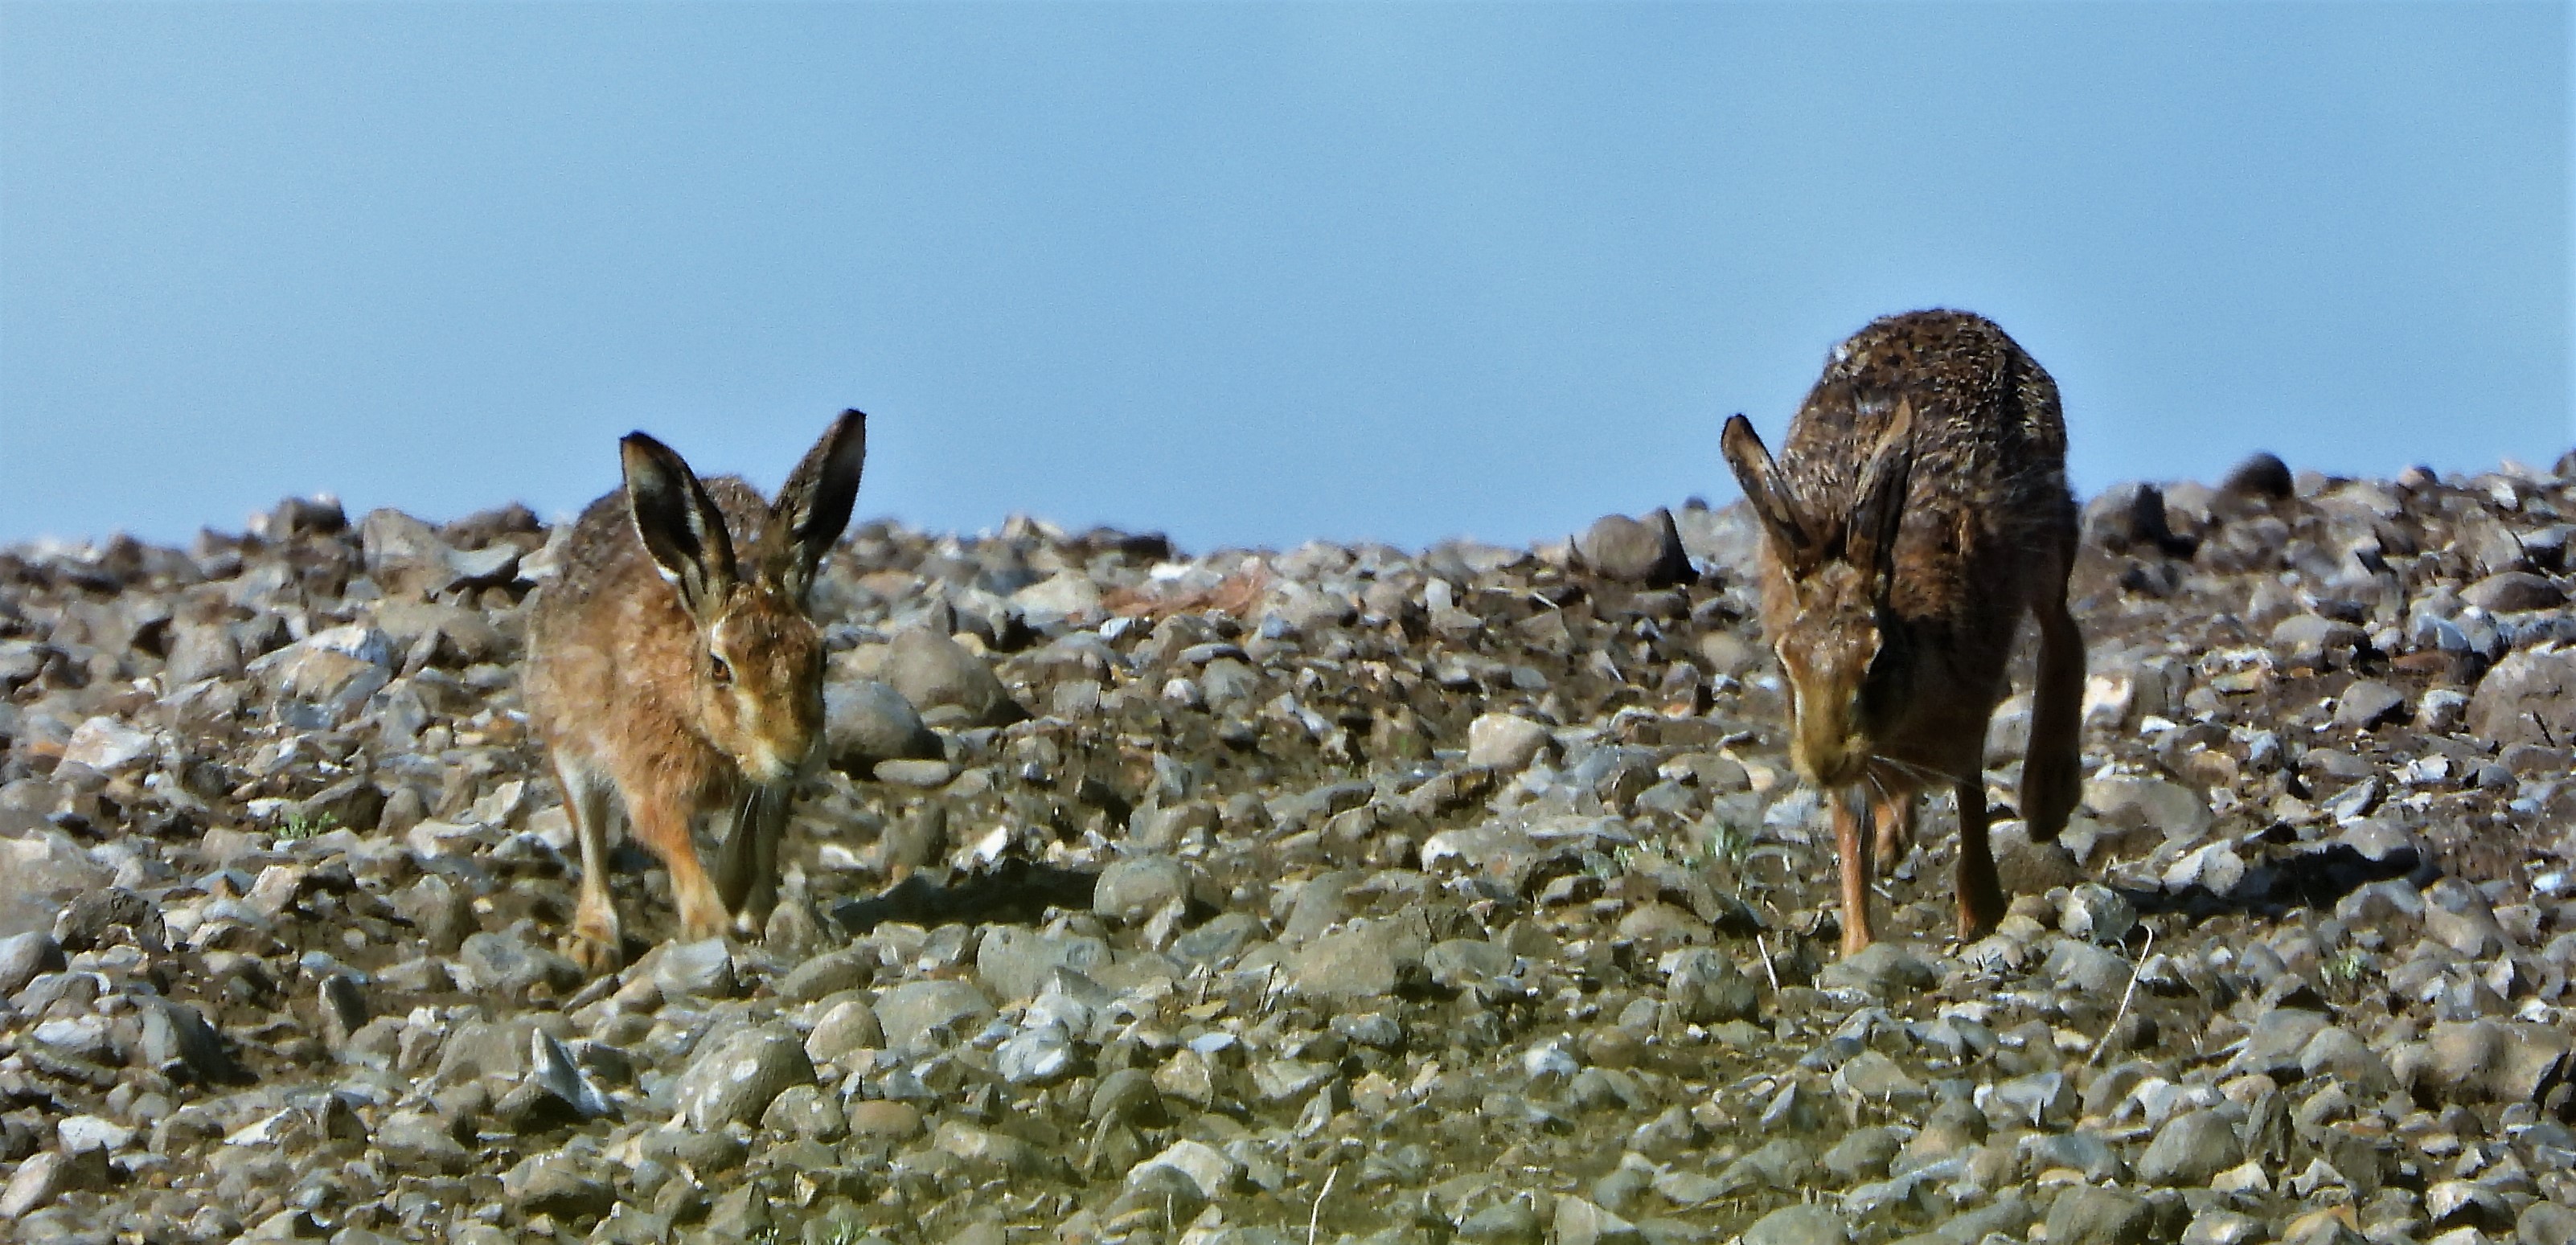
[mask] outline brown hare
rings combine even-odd
[[[1783,669],[1793,721],[1792,758],[1800,777],[1831,797],[1841,874],[1842,952],[1852,955],[1873,940],[1868,907],[1876,855],[1890,857],[1910,844],[1916,796],[1930,785],[1947,782],[1958,798],[1958,931],[1963,940],[1989,932],[2006,911],[1988,844],[1983,772],[1988,721],[2007,690],[2007,663],[2022,614],[2038,618],[2039,658],[2020,809],[2034,841],[2054,840],[2078,800],[2083,643],[2065,599],[2077,542],[2077,511],[2064,476],[2065,433],[2052,378],[1998,326],[1973,314],[1933,309],[1878,319],[1834,349],[1794,419],[1776,463],[1742,414],[1728,420],[1721,446],[1766,536],[1761,563],[1763,628]]]
[[[737,476],[699,480],[678,454],[640,431],[622,439],[623,488],[590,504],[570,534],[556,579],[542,589],[531,619],[525,697],[534,730],[550,754],[581,846],[583,874],[571,950],[593,972],[619,966],[622,930],[607,884],[606,840],[614,792],[637,838],[667,865],[685,940],[719,936],[732,913],[746,932],[759,932],[776,901],[777,850],[792,782],[820,751],[824,646],[805,604],[816,569],[851,517],[865,454],[865,416],[850,410],[842,414],[791,473],[773,504]],[[692,831],[702,819],[725,834],[714,881],[700,865]]]

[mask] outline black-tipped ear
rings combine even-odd
[[[1803,574],[1816,564],[1819,546],[1794,499],[1778,476],[1773,460],[1748,420],[1740,413],[1729,418],[1721,436],[1721,448],[1748,502],[1772,543],[1775,555],[1796,574]]]
[[[1887,557],[1892,554],[1904,512],[1912,458],[1911,435],[1912,410],[1910,400],[1900,400],[1862,473],[1854,507],[1844,534],[1844,560],[1865,571],[1883,569]]]
[[[789,557],[783,574],[792,593],[801,598],[821,560],[842,534],[851,516],[860,484],[866,449],[866,415],[854,409],[843,412],[791,472],[772,508],[773,518],[785,530]]]
[[[677,588],[685,606],[695,613],[714,603],[735,579],[735,563],[730,539],[720,509],[682,458],[656,439],[639,431],[621,439],[621,455],[627,499],[634,528],[663,577]]]

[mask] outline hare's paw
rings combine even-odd
[[[1910,817],[1882,817],[1876,826],[1873,855],[1881,869],[1890,869],[1904,861],[1914,846],[1914,820]]]
[[[701,893],[684,892],[680,897],[681,941],[694,942],[726,936],[731,927],[730,915],[710,886]]]
[[[1992,933],[2008,911],[2008,901],[1998,885],[1990,878],[1981,886],[1972,881],[1964,885],[1960,894],[1957,929],[1959,941],[1964,944],[1974,943]]]
[[[565,953],[587,973],[595,976],[616,971],[623,967],[623,941],[621,927],[613,907],[585,902],[577,912]]]

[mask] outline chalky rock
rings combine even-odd
[[[778,1026],[755,1026],[738,1031],[696,1054],[675,1085],[674,1097],[677,1108],[690,1127],[702,1132],[719,1129],[730,1123],[754,1123],[780,1093],[791,1086],[813,1084],[815,1071],[795,1033]]]

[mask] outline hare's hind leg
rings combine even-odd
[[[570,763],[558,754],[554,764],[582,855],[582,877],[569,954],[585,971],[597,974],[622,967],[622,929],[608,885],[607,842],[610,784],[604,777]]]
[[[1874,879],[1873,840],[1869,799],[1864,787],[1856,783],[1833,794],[1833,814],[1840,873],[1842,953],[1846,958],[1866,948],[1873,940],[1869,912],[1871,885]]]
[[[1902,863],[1915,843],[1917,831],[1918,801],[1910,790],[1889,786],[1879,790],[1875,813],[1875,856],[1878,864],[1893,867]]]
[[[1957,781],[1955,790],[1958,809],[1959,841],[1955,878],[1959,907],[1958,932],[1962,941],[1972,941],[1992,931],[2004,917],[2007,906],[1994,865],[1988,837],[1989,818],[1980,765],[1972,769],[1970,777]]]
[[[2041,843],[2055,841],[2079,800],[2081,777],[2081,713],[2086,661],[2081,634],[2066,604],[2062,571],[2035,608],[2040,630],[2038,669],[2033,695],[2033,716],[2023,778],[2022,809],[2031,841]]]
[[[786,825],[790,794],[787,784],[758,788],[724,842],[718,864],[717,881],[720,894],[734,917],[734,928],[744,935],[759,936],[777,901],[778,845]]]

